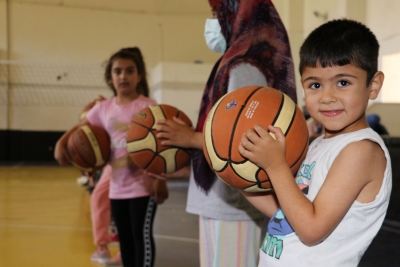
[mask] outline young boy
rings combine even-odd
[[[272,217],[269,223],[266,236],[261,248],[259,266],[325,266],[357,266],[363,254],[380,228],[386,213],[390,196],[392,175],[390,157],[382,139],[367,125],[365,113],[369,99],[376,99],[381,88],[384,78],[383,72],[377,71],[377,65],[379,45],[373,33],[361,23],[345,19],[328,22],[313,31],[306,39],[300,50],[300,71],[302,85],[304,89],[306,106],[310,114],[324,128],[324,134],[312,142],[307,155],[294,180],[290,170],[285,160],[285,138],[280,129],[270,126],[268,130],[257,125],[243,134],[239,148],[241,154],[265,170],[271,179],[276,195],[255,194],[242,192],[252,204],[268,216]],[[275,134],[276,140],[271,137],[267,130]]]

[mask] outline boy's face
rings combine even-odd
[[[304,69],[301,80],[305,93],[305,100],[307,109],[310,115],[324,127],[325,131],[325,139],[340,134],[356,131],[368,127],[365,117],[365,111],[367,107],[369,99],[376,99],[383,81],[383,73],[377,72],[369,85],[366,84],[367,72],[351,64],[343,66],[336,66],[323,68],[319,64],[316,68],[307,67]]]

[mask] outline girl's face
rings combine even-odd
[[[111,81],[116,91],[118,96],[133,96],[138,94],[136,88],[141,79],[141,75],[139,75],[135,62],[131,59],[127,59],[119,58],[114,61],[112,65],[111,72]]]

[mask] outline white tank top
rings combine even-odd
[[[299,187],[310,201],[314,200],[323,183],[332,164],[344,147],[353,142],[368,139],[378,143],[384,152],[387,162],[381,187],[374,201],[367,203],[354,202],[340,223],[324,241],[314,246],[307,246],[302,243],[289,224],[281,209],[272,217],[268,225],[268,230],[260,251],[260,259],[259,266],[267,267],[280,266],[296,267],[300,266],[309,267],[315,266],[332,267],[356,267],[365,251],[379,230],[383,222],[388,206],[392,184],[392,175],[390,155],[381,137],[371,129],[367,128],[358,131],[340,135],[329,139],[323,139],[322,135],[311,143],[308,153],[297,174],[296,181]]]

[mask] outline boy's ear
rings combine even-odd
[[[384,78],[384,73],[380,71],[379,71],[377,72],[376,72],[371,81],[369,87],[369,91],[370,91],[369,95],[369,99],[372,100],[376,99],[378,96],[383,84]]]

